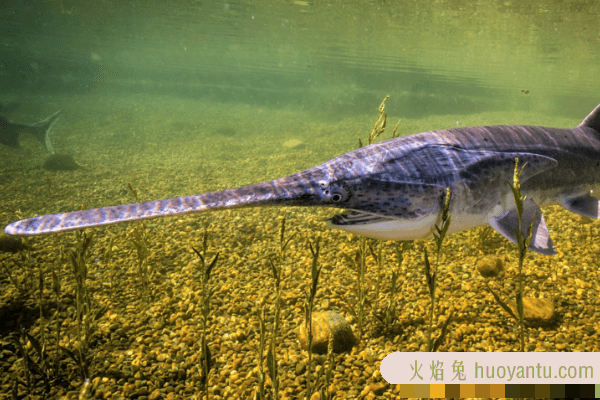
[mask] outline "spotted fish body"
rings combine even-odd
[[[512,181],[515,159],[526,166],[521,177],[521,191],[525,195],[522,233],[533,223],[531,250],[548,255],[557,253],[539,207],[557,203],[578,214],[598,219],[600,204],[589,192],[600,183],[600,104],[576,128],[564,129],[518,125],[459,128],[426,132],[373,144],[337,157],[321,165],[289,176],[258,184],[215,192],[156,201],[41,216],[14,222],[4,229],[10,235],[38,235],[149,218],[220,209],[256,206],[319,206],[343,208],[347,211],[328,220],[328,226],[380,239],[407,240],[431,236],[440,215],[448,188],[452,194],[450,209],[453,215],[449,233],[487,224],[515,243],[518,224],[517,212],[508,182]]]

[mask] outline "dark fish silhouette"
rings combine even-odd
[[[54,154],[54,149],[49,138],[49,134],[54,125],[58,121],[60,110],[45,119],[34,124],[21,124],[9,122],[5,117],[0,116],[0,143],[12,147],[20,147],[18,139],[20,134],[25,133],[31,134],[42,143],[45,145],[48,152]]]
[[[579,125],[571,129],[516,125],[470,127],[426,132],[373,144],[337,157],[319,166],[286,177],[244,187],[171,199],[40,216],[15,222],[5,227],[5,232],[12,235],[37,235],[149,218],[220,209],[259,206],[325,206],[350,210],[328,220],[328,226],[375,238],[393,240],[406,240],[431,237],[444,205],[447,188],[451,191],[450,209],[452,217],[449,233],[487,224],[514,243],[518,226],[518,214],[508,182],[512,181],[516,158],[526,166],[521,177],[521,192],[525,197],[522,230],[525,235],[529,226],[533,226],[529,249],[542,254],[551,255],[557,253],[539,207],[557,203],[574,213],[593,218],[599,218],[600,201],[591,195],[591,190],[600,187],[600,104]]]

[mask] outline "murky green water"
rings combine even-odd
[[[118,1],[86,2],[57,0],[32,3],[8,3],[0,17],[4,33],[0,39],[3,67],[0,74],[4,88],[50,94],[58,92],[168,93],[179,96],[282,107],[301,107],[334,115],[362,113],[372,110],[384,95],[392,95],[389,105],[405,117],[455,113],[463,114],[487,110],[515,109],[580,117],[580,108],[589,109],[595,104],[600,80],[597,71],[600,54],[599,3],[590,0],[542,2],[526,1],[421,1],[313,2],[197,1],[151,2]]]

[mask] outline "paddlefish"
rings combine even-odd
[[[513,178],[516,159],[525,166],[520,177],[521,192],[524,196],[521,228],[523,236],[532,227],[529,249],[540,254],[553,255],[556,251],[540,207],[558,203],[571,212],[591,218],[599,218],[600,201],[592,195],[600,180],[600,104],[580,124],[571,129],[521,125],[480,126],[431,131],[400,137],[363,147],[301,172],[266,182],[214,192],[162,200],[39,216],[14,222],[4,228],[9,235],[40,235],[136,220],[223,209],[260,206],[314,206],[340,208],[343,212],[327,220],[327,226],[374,238],[388,240],[409,240],[431,237],[442,212],[449,188],[450,196],[449,208],[452,216],[448,234],[487,224],[513,243],[517,241],[518,213],[509,183]]]

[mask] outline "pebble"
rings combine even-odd
[[[366,386],[361,393],[361,396],[366,396],[370,393],[372,393],[377,396],[381,396],[390,385],[387,383],[379,382],[381,383],[372,383]]]
[[[548,323],[553,320],[555,311],[554,303],[551,299],[535,298],[526,298],[523,299],[523,318],[530,321],[542,323]],[[508,304],[518,318],[518,315],[515,301],[513,301]]]
[[[485,278],[495,277],[498,276],[503,269],[503,264],[501,259],[497,257],[492,255],[488,255],[480,259],[477,263],[477,267],[479,274]]]
[[[333,352],[338,353],[350,350],[357,341],[350,325],[343,316],[333,311],[327,311],[314,313],[312,319],[312,352],[319,354],[323,354],[327,353],[329,342],[329,336],[333,337]],[[307,350],[307,338],[305,325],[303,322],[297,331],[297,335],[303,349]]]
[[[306,365],[304,362],[300,362],[296,364],[296,366],[295,371],[297,376],[302,375],[306,372]]]

